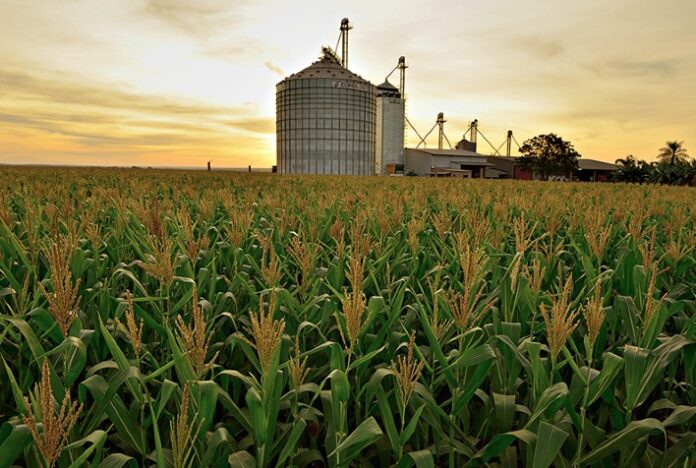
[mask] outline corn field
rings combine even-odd
[[[696,467],[696,189],[599,184],[399,178],[290,177],[274,175],[141,170],[4,168],[0,179],[0,466],[158,466],[323,467],[373,466]]]

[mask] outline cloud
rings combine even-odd
[[[53,115],[42,112],[25,112],[25,116],[18,116],[0,112],[0,122],[16,126],[38,130],[44,133],[74,138],[82,144],[88,146],[108,146],[112,145],[124,147],[167,146],[186,144],[201,144],[227,138],[224,134],[202,126],[162,122],[157,126],[150,123],[121,121],[116,117],[95,119],[82,125],[75,125],[75,121],[68,116]]]
[[[284,77],[288,75],[279,67],[275,65],[270,61],[266,61],[264,64],[268,69],[281,77]]]
[[[256,57],[261,53],[263,48],[262,44],[256,41],[248,39],[236,39],[233,41],[227,41],[211,45],[207,43],[201,49],[201,53],[207,57],[218,59],[239,61],[241,59],[247,59]]]
[[[543,38],[538,36],[523,36],[519,37],[516,37],[511,40],[512,45],[530,53],[535,56],[544,59],[551,59],[562,55],[565,49],[564,46],[560,40]]]
[[[267,134],[275,134],[275,119],[271,117],[266,118],[262,117],[257,118],[253,117],[241,119],[228,123],[234,128],[241,129],[254,133]]]
[[[666,79],[675,77],[679,74],[682,63],[681,60],[670,58],[661,58],[657,59],[629,59],[607,60],[589,64],[585,66],[597,75],[606,76],[648,79]]]
[[[171,99],[163,97],[139,94],[126,91],[105,85],[101,86],[87,85],[70,82],[62,82],[53,78],[49,79],[20,72],[10,72],[0,70],[0,86],[7,95],[12,96],[15,101],[21,99],[37,99],[44,102],[48,102],[119,111],[139,112],[172,116],[193,116],[204,117],[242,115],[254,110],[249,106],[225,107]]]
[[[274,133],[274,118],[256,116],[256,105],[244,105],[227,107],[140,94],[104,85],[83,85],[16,71],[0,71],[0,88],[8,94],[0,101],[0,126],[5,129],[6,137],[12,132],[24,135],[29,131],[30,138],[22,137],[26,143],[12,147],[5,146],[0,153],[4,158],[19,157],[20,149],[32,141],[38,144],[38,140],[55,141],[57,146],[50,151],[72,155],[83,154],[90,158],[99,158],[105,154],[126,154],[129,150],[134,156],[165,152],[191,160],[192,156],[203,158],[214,155],[221,161],[229,158],[229,150],[243,148],[247,156],[239,155],[240,160],[260,164],[259,154],[269,154],[267,135]],[[60,146],[68,145],[70,150],[61,150]],[[118,164],[126,160],[119,157]]]
[[[166,24],[173,28],[201,38],[210,37],[212,32],[240,26],[244,19],[240,11],[241,3],[233,7],[231,2],[220,0],[199,0],[195,1],[181,0],[147,0],[144,7],[144,11],[153,18]]]

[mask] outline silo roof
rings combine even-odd
[[[401,97],[400,90],[387,81],[377,86],[377,96],[395,97],[399,98]]]
[[[326,55],[308,67],[286,78],[286,80],[304,79],[311,78],[334,78],[338,79],[359,81],[369,83],[369,82],[358,75],[345,68],[337,61],[333,58],[327,55]]]
[[[390,90],[391,91],[398,91],[398,88],[397,88],[393,85],[387,81],[385,81],[385,82],[377,86],[378,89]]]

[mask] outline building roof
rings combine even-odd
[[[485,158],[486,156],[473,151],[458,149],[441,149],[419,148],[406,148],[407,150],[420,152],[424,154],[428,154],[436,156],[448,156],[471,157],[480,157]]]
[[[368,83],[368,81],[344,67],[332,56],[326,54],[317,61],[313,63],[308,67],[286,78],[285,80],[291,80],[313,78],[335,78],[345,80],[350,80]]]
[[[506,162],[514,163],[518,160],[518,156],[507,156],[489,155],[484,156],[495,161],[499,161]]]
[[[431,167],[431,172],[429,173],[443,173],[464,172],[471,172],[471,169],[461,169],[457,168],[441,167]]]
[[[578,168],[581,170],[604,171],[615,171],[619,168],[614,164],[598,160],[582,158],[578,158]]]
[[[496,162],[505,162],[516,163],[519,157],[515,156],[494,156],[481,154],[473,151],[457,149],[457,150],[444,149],[416,148],[406,148],[407,150],[420,152],[424,154],[428,154],[436,156],[475,157],[485,158],[489,161]],[[578,158],[578,167],[580,170],[597,171],[615,171],[619,168],[614,164],[599,160],[584,158]]]

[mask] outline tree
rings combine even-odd
[[[649,164],[642,160],[637,160],[632,154],[616,160],[617,170],[613,177],[614,180],[623,182],[638,183],[647,182],[651,169]]]
[[[680,162],[673,165],[667,162],[659,163],[654,163],[651,165],[650,182],[654,183],[672,185],[696,185],[696,161],[691,162]]]
[[[696,186],[696,160],[688,160],[685,162],[676,161],[673,165],[669,159],[663,162],[656,162],[648,163],[642,160],[638,160],[631,155],[625,157],[616,160],[617,170],[613,176],[613,180],[623,182],[664,184],[669,185],[687,185]]]
[[[657,157],[659,161],[664,163],[669,162],[670,165],[674,166],[676,162],[683,163],[688,162],[689,158],[687,151],[683,146],[683,142],[673,141],[667,141],[665,147],[661,148]]]
[[[322,46],[321,49],[322,54],[319,59],[327,58],[327,57],[339,63],[341,63],[341,59],[340,59],[335,51],[329,46]]]
[[[525,141],[519,151],[523,154],[519,159],[520,166],[525,170],[530,170],[541,175],[542,179],[547,180],[550,175],[569,175],[578,168],[577,159],[582,156],[576,151],[571,143],[552,133],[535,136],[531,139]]]
[[[619,167],[630,167],[637,166],[637,164],[638,160],[632,155],[628,155],[623,158],[616,159],[615,162]]]

